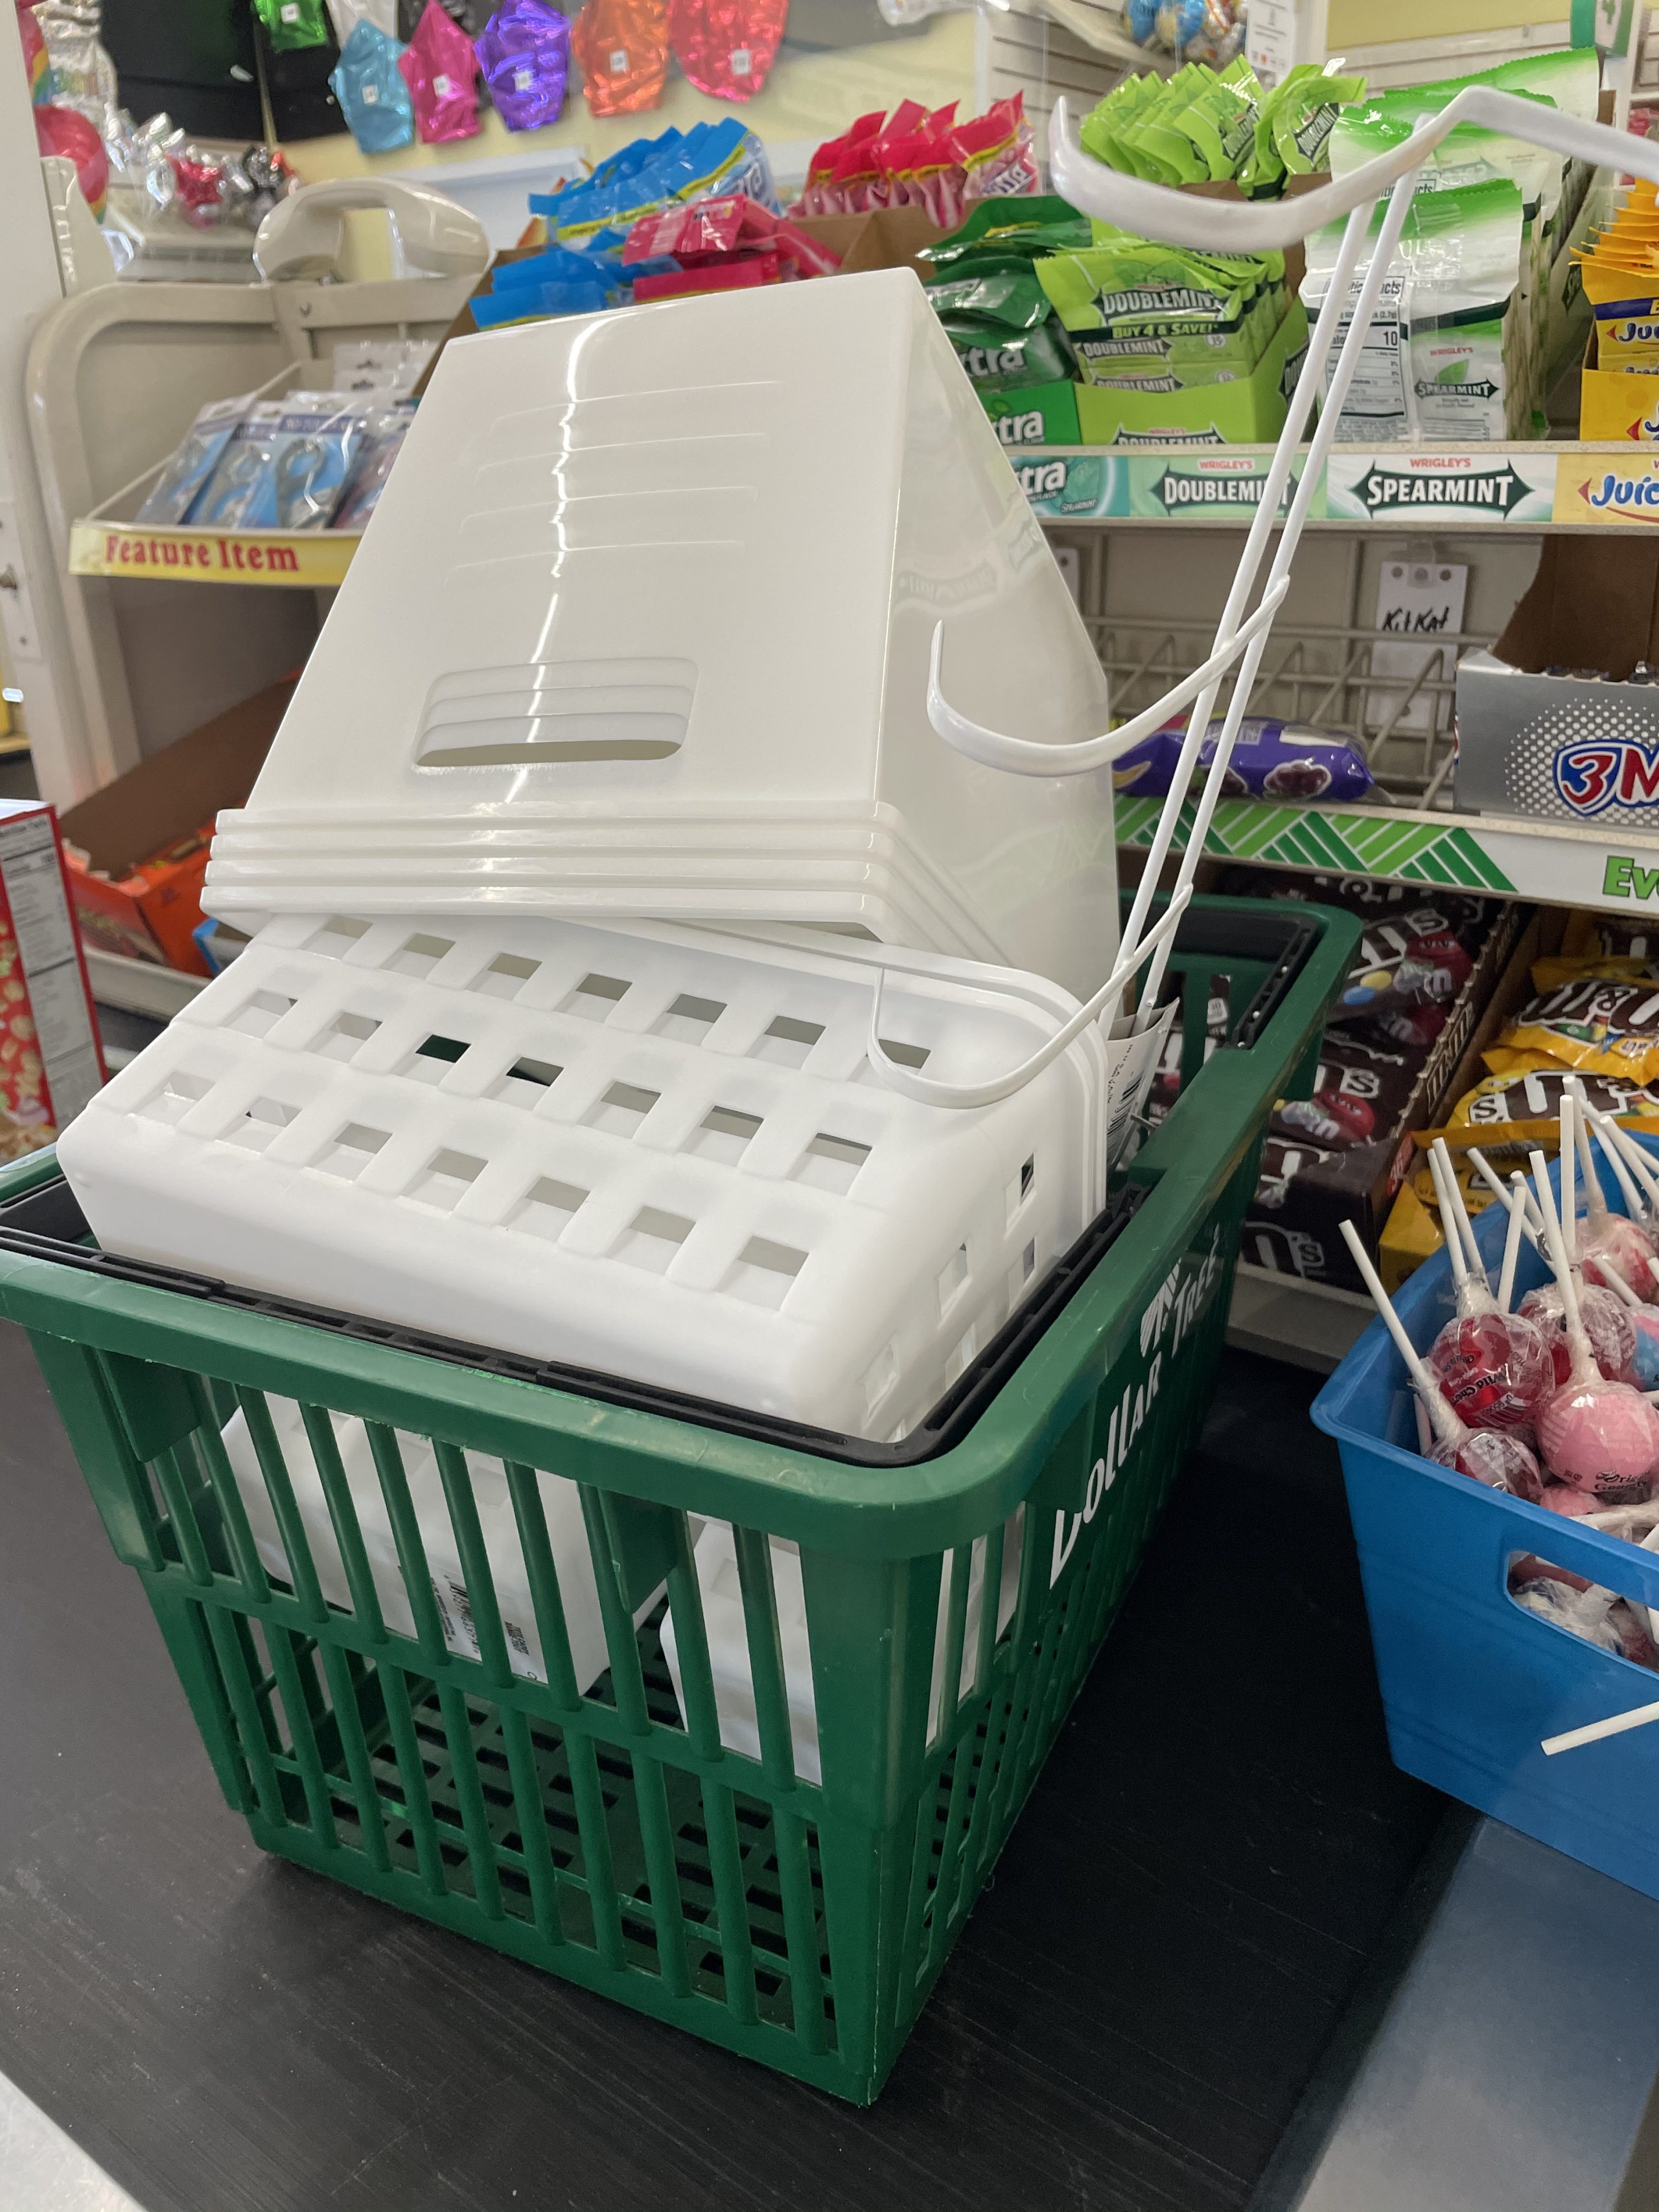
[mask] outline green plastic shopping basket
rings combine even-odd
[[[1182,1080],[1176,1108],[1141,1148],[1105,1217],[958,1384],[930,1425],[895,1447],[859,1443],[327,1316],[96,1252],[49,1152],[0,1174],[0,1312],[26,1328],[117,1553],[140,1573],[225,1796],[264,1848],[852,2100],[874,2099],[996,1858],[1129,1582],[1209,1395],[1262,1133],[1275,1098],[1306,1092],[1324,1019],[1358,936],[1352,917],[1316,906],[1198,899],[1184,917],[1171,963],[1185,1000]],[[732,1524],[761,1757],[722,1747],[688,1514]],[[503,1462],[549,1679],[513,1671],[465,1452]],[[610,1666],[579,1695],[537,1470],[579,1484]],[[434,1447],[464,1575],[476,1658],[449,1649],[396,1433]],[[412,1611],[412,1638],[384,1621],[329,1413],[365,1423]],[[796,1773],[769,1538],[799,1546],[823,1780]],[[354,1601],[349,1611],[325,1601],[266,1395],[301,1406]],[[240,1407],[294,1578],[279,1583],[264,1568],[220,1427]],[[992,1597],[1018,1543],[1018,1595],[1006,1627]],[[660,1628],[672,1612],[685,1717],[665,1665]],[[1230,1040],[1203,1057],[1216,997],[1229,1001]],[[988,1593],[967,1638],[971,1589]]]

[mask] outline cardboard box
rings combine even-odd
[[[70,896],[60,836],[52,808],[39,801],[0,801],[0,1163],[49,1144],[106,1080],[95,1018]]]
[[[87,941],[105,951],[204,975],[210,972],[191,938],[203,919],[200,899],[214,821],[220,810],[245,805],[295,688],[291,679],[273,685],[179,738],[64,814],[61,823],[75,911]]]
[[[1415,1069],[1401,1103],[1374,1139],[1336,1151],[1271,1129],[1264,1145],[1261,1180],[1246,1212],[1240,1256],[1255,1266],[1345,1289],[1364,1289],[1340,1233],[1342,1220],[1352,1220],[1369,1249],[1375,1254],[1394,1202],[1416,1161],[1413,1131],[1432,1121],[1459,1075],[1489,1004],[1514,965],[1528,910],[1510,904],[1498,908],[1443,1030]],[[1437,894],[1427,887],[1407,893],[1425,912],[1432,908]],[[1524,983],[1530,951],[1516,971]],[[1363,970],[1367,957],[1364,943],[1356,971]],[[1330,896],[1311,886],[1306,896]],[[1339,1034],[1334,1025],[1326,1032],[1328,1042]],[[1316,1091],[1326,1088],[1322,1073]]]
[[[1628,440],[1636,442],[1659,442],[1659,373],[1604,368],[1600,366],[1599,327],[1592,319],[1580,377],[1580,438],[1586,441]]]
[[[1455,805],[1460,811],[1534,816],[1626,830],[1636,840],[1659,835],[1659,687],[1626,682],[1638,660],[1659,666],[1659,543],[1623,535],[1547,538],[1536,575],[1492,652],[1468,654],[1456,668]],[[1550,665],[1606,672],[1607,679],[1541,674]]]
[[[1307,347],[1307,320],[1299,300],[1293,296],[1279,329],[1254,372],[1231,382],[1188,387],[1171,392],[1134,392],[1090,385],[1077,386],[1077,408],[1082,441],[1092,445],[1206,445],[1267,442],[1278,437]]]
[[[1073,447],[1082,442],[1076,385],[1068,380],[1059,380],[1004,392],[980,390],[979,397],[1003,444],[1011,447],[1058,445]]]

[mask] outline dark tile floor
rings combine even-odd
[[[112,1559],[21,1338],[0,1334],[0,2065],[152,2212],[593,2212],[963,2208],[963,2212],[1231,2212],[1245,2204],[1427,1847],[1443,1802],[1389,1764],[1335,1455],[1306,1419],[1310,1378],[1229,1354],[1212,1419],[1129,1600],[984,1897],[879,2105],[860,2114],[258,1853],[218,1796],[136,1579]]]

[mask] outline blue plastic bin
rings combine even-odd
[[[1315,1401],[1313,1419],[1339,1443],[1393,1758],[1405,1771],[1650,1895],[1659,1897],[1659,1723],[1547,1758],[1540,1740],[1659,1698],[1659,1675],[1605,1651],[1523,1609],[1507,1593],[1507,1570],[1513,1554],[1534,1553],[1637,1601],[1659,1607],[1659,1557],[1435,1467],[1417,1455],[1413,1410],[1402,1364],[1380,1320],[1375,1321]],[[1425,1349],[1452,1310],[1449,1265],[1444,1251],[1411,1276],[1395,1304],[1413,1343]],[[1476,1219],[1477,1239],[1495,1277],[1506,1222],[1495,1201]],[[1545,1278],[1543,1261],[1523,1245],[1518,1281],[1522,1290]],[[1601,1162],[1610,1205],[1623,1210],[1617,1186]]]

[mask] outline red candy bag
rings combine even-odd
[[[772,67],[787,17],[788,0],[669,0],[669,34],[674,54],[690,82],[708,96],[732,102],[746,101],[763,88]]]
[[[452,142],[476,135],[479,129],[476,82],[477,58],[471,40],[436,0],[428,0],[410,44],[396,64],[409,89],[419,140],[428,144]]]
[[[583,73],[585,97],[594,117],[641,112],[659,105],[666,78],[670,53],[665,0],[589,0],[570,29],[572,51]]]
[[[965,173],[964,199],[969,202],[988,198],[1037,193],[1040,183],[1031,132],[1024,118],[1022,93],[1015,93],[1010,99],[994,103],[986,114],[961,127],[957,135]]]

